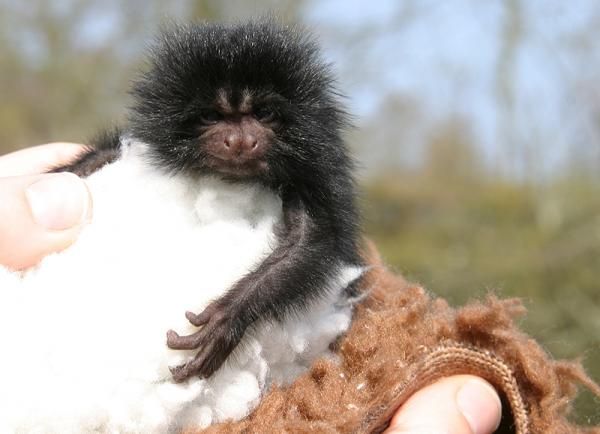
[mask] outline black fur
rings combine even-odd
[[[300,310],[326,290],[327,283],[341,264],[361,264],[358,252],[358,222],[351,159],[341,134],[347,123],[329,68],[322,60],[315,42],[301,30],[281,26],[271,21],[261,21],[230,26],[217,24],[208,24],[181,26],[164,33],[152,50],[148,69],[134,84],[132,92],[134,100],[126,133],[150,145],[154,163],[173,172],[202,173],[210,171],[198,132],[198,120],[213,103],[217,89],[223,89],[234,104],[248,90],[256,107],[267,106],[276,112],[278,120],[266,158],[269,170],[252,178],[275,190],[282,197],[284,221],[277,231],[279,242],[272,254],[199,315],[187,314],[191,322],[202,327],[196,334],[183,337],[169,331],[168,343],[171,348],[200,348],[195,360],[173,369],[175,381],[182,381],[193,375],[210,376],[224,361],[239,342],[247,328],[258,320],[281,320],[291,311]]]
[[[49,171],[50,173],[63,172],[67,171],[76,173],[80,176],[87,177],[107,164],[114,162],[120,156],[120,140],[121,132],[117,127],[109,130],[103,130],[91,139],[87,147],[87,152],[83,152],[77,159],[69,164],[57,167]]]

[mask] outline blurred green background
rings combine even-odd
[[[591,375],[600,382],[600,3],[590,0],[563,1],[389,0],[364,2],[339,0],[265,1],[54,0],[0,1],[0,153],[50,141],[84,141],[99,128],[122,120],[128,103],[127,84],[142,65],[143,49],[160,24],[170,20],[215,19],[241,19],[271,11],[283,20],[303,22],[321,39],[325,56],[334,63],[356,127],[347,136],[359,162],[365,228],[392,267],[457,305],[492,291],[500,295],[522,297],[530,312],[521,325],[558,358],[581,358]],[[600,424],[600,401],[586,394],[577,401],[577,420]]]

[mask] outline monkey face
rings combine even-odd
[[[276,137],[276,129],[282,125],[282,119],[279,115],[273,95],[270,99],[257,97],[250,89],[245,89],[240,93],[235,93],[230,89],[219,88],[212,105],[199,111],[194,130],[197,135],[198,154],[202,156],[198,161],[200,169],[208,169],[230,177],[238,178],[268,176],[269,165],[267,157]]]
[[[149,68],[134,84],[132,92],[134,102],[130,117],[130,130],[135,137],[149,144],[156,163],[173,171],[212,173],[235,179],[253,178],[272,186],[292,183],[299,178],[315,178],[316,168],[326,173],[345,152],[340,134],[345,124],[345,115],[332,84],[333,80],[328,67],[320,58],[316,44],[305,33],[267,21],[228,26],[213,24],[183,26],[164,33],[150,54]]]

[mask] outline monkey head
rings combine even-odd
[[[172,171],[215,173],[232,179],[255,179],[276,186],[311,176],[343,162],[346,151],[339,134],[346,123],[328,66],[322,61],[316,44],[305,32],[282,26],[270,21],[258,21],[236,25],[211,24],[180,26],[164,32],[151,51],[147,70],[134,84],[132,91],[134,102],[130,115],[131,132],[134,136],[150,145],[152,158],[160,165]]]

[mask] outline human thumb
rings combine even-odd
[[[74,242],[82,227],[92,216],[92,202],[90,193],[84,181],[72,173],[57,173],[37,175],[8,177],[0,178],[0,264],[15,270],[20,270],[34,265],[46,255],[53,252],[63,250]]]
[[[501,416],[501,403],[497,393],[489,383],[477,377],[466,375],[459,375],[445,378],[416,392],[396,413],[385,433],[386,434],[491,434],[498,428]]]

